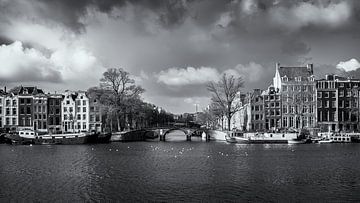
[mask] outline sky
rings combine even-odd
[[[320,79],[326,74],[346,74],[354,77],[360,74],[360,1],[352,0],[306,0],[302,1],[286,0],[115,0],[0,0],[0,86],[35,85],[49,92],[62,92],[67,89],[72,90],[86,90],[90,87],[98,86],[103,73],[108,68],[122,68],[130,73],[134,80],[145,89],[142,99],[173,113],[194,112],[197,105],[199,110],[203,109],[209,104],[210,95],[206,88],[207,83],[217,80],[222,73],[227,73],[242,77],[244,82],[243,93],[256,88],[265,89],[271,84],[275,71],[275,63],[279,62],[281,65],[296,66],[314,63],[314,74]]]

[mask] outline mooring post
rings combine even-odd
[[[163,133],[163,129],[160,129],[159,132],[160,137],[160,141],[165,141],[165,135]]]
[[[206,141],[210,141],[210,133],[209,132],[205,132],[206,136]]]
[[[187,130],[186,139],[187,141],[191,141],[191,134],[189,129]]]

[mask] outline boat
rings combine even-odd
[[[12,144],[29,144],[33,145],[46,144],[46,145],[53,144],[83,144],[87,143],[88,140],[87,140],[90,135],[82,132],[80,133],[58,134],[48,134],[40,135],[31,130],[21,130],[16,132],[12,132],[6,135],[6,137],[10,140]]]
[[[235,137],[226,136],[225,138],[228,143],[237,143],[237,141]]]
[[[298,135],[296,138],[293,138],[288,140],[288,144],[304,144],[309,142],[305,135],[303,134]]]
[[[317,142],[320,144],[327,144],[335,142],[334,141],[330,139],[324,139]]]
[[[87,136],[86,143],[94,143],[92,144],[101,143],[109,143],[110,141],[110,139],[112,135],[110,132],[95,132],[91,133],[88,137]]]
[[[123,135],[128,132],[130,131],[122,131],[120,132],[113,132],[111,136],[110,141],[113,142],[122,141],[123,139]]]
[[[227,134],[226,132],[218,130],[211,130],[207,131],[206,135],[207,135],[209,140],[212,141],[226,141],[226,138],[225,138]]]
[[[258,132],[254,133],[244,133],[244,138],[248,138],[247,142],[251,144],[287,144],[289,139],[290,140],[296,138],[297,138],[297,133],[271,133],[267,132],[263,133]]]
[[[307,139],[299,139],[295,138],[295,139],[288,140],[288,144],[305,144],[307,141]]]

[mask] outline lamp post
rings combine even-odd
[[[158,115],[157,113],[158,116],[158,120],[157,118],[158,122],[157,120],[159,126],[159,121],[160,117],[161,109],[160,107],[157,107]]]

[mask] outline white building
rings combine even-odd
[[[4,109],[4,102],[6,95],[6,93],[2,91],[0,91],[0,128],[3,128],[4,126],[4,114],[5,116]]]
[[[75,106],[76,104],[76,123],[75,127],[76,131],[89,131],[89,107],[89,99],[87,96],[85,91],[78,91],[77,94],[76,101]]]
[[[18,126],[19,122],[18,121],[18,103],[19,101],[18,96],[13,94],[14,93],[10,93],[5,95],[1,98],[2,100],[2,116],[3,114],[2,122],[2,126],[6,128],[9,128],[13,126]]]
[[[75,117],[76,113],[75,112],[76,107],[75,103],[77,95],[75,92],[72,92],[68,90],[67,89],[63,95],[62,106],[61,115],[63,116],[62,121],[62,131],[65,132],[75,132],[75,121],[76,123]]]

